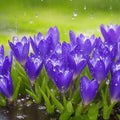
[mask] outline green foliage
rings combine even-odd
[[[59,100],[56,99],[56,98],[49,89],[47,86],[48,95],[49,93],[54,104],[55,106],[56,104],[57,109],[61,112],[63,112],[64,108],[62,104],[61,104]]]
[[[92,104],[91,103],[89,107],[88,114],[89,120],[97,120],[99,108],[97,104],[93,103]]]
[[[13,95],[13,101],[16,101],[18,96],[20,87],[21,81],[22,80],[19,80],[15,88]]]
[[[71,101],[68,101],[63,112],[61,114],[59,118],[59,120],[69,120],[72,114],[74,113],[74,109]]]
[[[53,113],[54,111],[54,105],[51,104],[49,98],[48,97],[40,87],[40,91],[44,99],[46,106],[48,114],[49,113]]]
[[[6,101],[5,97],[3,97],[0,93],[0,106],[6,106]]]
[[[105,90],[105,92],[102,91],[104,90],[101,91],[102,95],[102,99],[103,105],[102,104],[103,108],[103,118],[105,119],[109,119],[111,112],[113,108],[116,103],[115,102],[110,104],[108,100],[109,96],[108,85]]]

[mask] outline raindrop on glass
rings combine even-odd
[[[87,8],[85,4],[84,9],[85,11]]]

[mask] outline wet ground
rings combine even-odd
[[[59,113],[57,112],[53,114],[49,114],[46,112],[46,108],[44,104],[41,105],[39,104],[34,103],[29,97],[28,95],[27,97],[18,99],[17,102],[11,105],[8,105],[8,107],[0,107],[0,120],[58,120],[59,116]],[[118,105],[115,105],[112,112],[109,120],[119,120],[117,116],[118,115],[120,115],[120,104],[116,104]],[[98,120],[104,120],[103,118],[102,109],[99,110]]]
[[[46,107],[44,105],[42,106],[32,102],[31,100],[27,100],[26,102],[26,99],[20,99],[16,101],[18,102],[13,105],[9,105],[9,107],[0,107],[0,120],[57,120],[59,115],[58,113],[57,113],[53,115],[51,115],[47,114],[46,109]]]

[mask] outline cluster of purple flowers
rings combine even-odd
[[[59,33],[57,27],[50,28],[45,36],[42,35],[42,33],[39,33],[32,38],[27,39],[26,37],[23,37],[20,42],[17,37],[13,37],[13,42],[9,41],[9,45],[12,51],[12,53],[18,62],[24,67],[30,81],[32,85],[38,77],[42,68],[44,66],[48,75],[57,87],[60,92],[64,94],[68,91],[72,82],[75,82],[76,79],[87,65],[93,78],[93,79],[89,81],[88,76],[83,76],[80,80],[80,92],[82,100],[84,105],[88,105],[93,99],[95,97],[98,90],[99,86],[103,80],[107,79],[108,73],[111,72],[112,79],[109,87],[110,91],[111,102],[118,101],[120,100],[120,89],[119,91],[120,85],[120,26],[116,25],[112,25],[108,26],[101,25],[100,27],[104,40],[97,38],[93,35],[89,37],[82,34],[76,36],[74,32],[72,31],[69,32],[70,39],[70,43],[62,42],[61,44]],[[0,46],[0,73],[1,71],[0,80],[0,92],[4,95],[9,98],[12,94],[12,83],[10,75],[10,71],[11,67],[12,59],[7,56],[5,58],[4,53],[3,46]],[[33,52],[29,50],[30,44],[32,47]]]
[[[10,52],[9,56],[5,56],[4,53],[4,48],[1,44],[0,46],[0,93],[2,94],[9,99],[13,98],[12,97],[13,91],[13,85],[11,75],[10,71],[11,73],[12,61],[12,53]]]

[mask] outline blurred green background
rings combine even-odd
[[[69,30],[73,30],[76,34],[83,33],[87,35],[95,34],[97,36],[101,35],[100,33],[99,26],[102,24],[108,25],[111,24],[120,24],[120,0],[0,0],[0,44],[2,44],[8,47],[7,41],[12,39],[13,36],[17,36],[20,38],[24,35],[29,36],[27,37],[32,36],[32,37],[40,31],[45,35],[50,26],[51,27],[56,26],[59,28],[61,41],[69,41]]]

